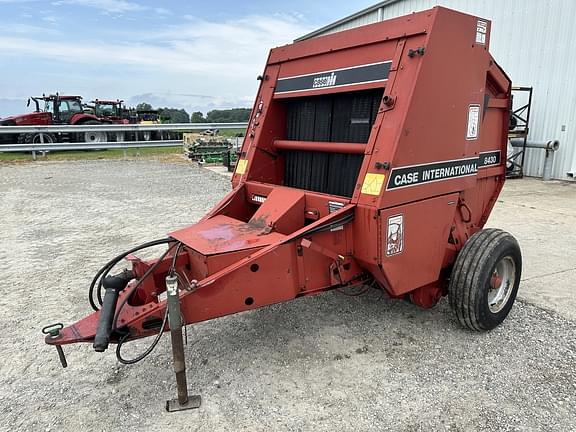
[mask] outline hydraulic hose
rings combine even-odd
[[[117,256],[104,265],[95,275],[91,283],[89,290],[89,302],[94,311],[98,311],[103,302],[102,295],[102,287],[103,281],[114,266],[127,256],[132,253],[155,246],[174,242],[174,239],[170,238],[164,238],[162,239],[154,240],[135,247]],[[94,288],[98,282],[97,299],[98,305],[94,300]]]

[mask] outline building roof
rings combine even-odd
[[[342,24],[362,16],[378,10],[379,8],[384,7],[402,0],[383,0],[376,4],[353,14],[336,21],[312,32],[298,38],[294,40],[296,42],[312,38],[325,33],[330,30],[335,28]]]

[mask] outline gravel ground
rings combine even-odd
[[[504,325],[487,334],[474,334],[459,327],[444,300],[434,310],[424,311],[406,303],[383,298],[375,291],[361,297],[348,297],[335,292],[231,316],[193,326],[188,330],[190,342],[186,349],[190,387],[204,396],[200,410],[169,414],[163,411],[164,400],[175,396],[169,340],[165,337],[151,356],[137,366],[118,365],[112,352],[97,355],[88,344],[65,347],[70,367],[60,369],[55,350],[44,345],[39,328],[54,321],[73,322],[90,312],[85,293],[91,277],[103,262],[126,248],[195,222],[230,188],[227,180],[216,174],[185,164],[150,161],[97,161],[0,165],[0,273],[2,280],[0,287],[0,431],[118,431],[169,430],[228,431],[250,430],[331,431],[432,431],[576,430],[576,321],[519,301]],[[140,341],[136,349],[145,347],[148,341]]]

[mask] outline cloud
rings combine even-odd
[[[45,27],[20,23],[10,23],[4,22],[0,24],[0,34],[4,33],[7,34],[24,34],[28,35],[43,34],[58,34],[58,31],[52,28]],[[52,21],[48,19],[42,19],[42,20],[52,24]],[[0,46],[0,50],[2,49]]]
[[[39,34],[3,33],[0,25],[0,57],[7,61],[11,58],[26,59],[29,63],[43,66],[23,75],[20,87],[32,89],[40,83],[44,86],[59,88],[66,87],[73,92],[93,93],[95,97],[118,97],[130,101],[131,95],[136,102],[146,101],[156,106],[172,106],[205,112],[211,109],[247,106],[251,106],[257,85],[256,76],[262,72],[270,47],[287,43],[310,30],[298,17],[287,15],[262,16],[256,15],[219,21],[192,17],[180,18],[180,24],[165,24],[145,33],[130,31],[116,32],[111,40],[93,39],[90,31],[75,38],[49,37]],[[12,89],[10,97],[26,97]],[[76,76],[66,77],[73,71],[83,71]]]
[[[272,46],[289,42],[293,38],[305,33],[309,29],[291,20],[277,17],[254,16],[223,22],[213,22],[189,17],[186,24],[168,27],[149,36],[136,37],[140,41],[109,43],[85,40],[63,41],[51,41],[7,35],[0,36],[0,54],[19,56],[27,55],[36,57],[60,60],[78,64],[89,64],[128,65],[165,71],[193,72],[205,74],[207,78],[229,76],[251,76],[261,69],[268,49]]]
[[[75,5],[95,8],[110,14],[120,14],[128,12],[132,12],[145,10],[148,8],[137,3],[124,0],[60,0],[52,2],[52,5],[56,6],[69,5]]]
[[[51,15],[46,15],[41,18],[42,20],[50,24],[56,24],[58,21],[59,23],[59,18],[57,16]]]

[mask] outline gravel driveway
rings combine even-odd
[[[164,401],[175,396],[169,339],[165,337],[150,357],[135,366],[118,365],[112,351],[98,355],[87,344],[65,347],[70,367],[61,370],[54,349],[44,345],[40,327],[59,320],[68,325],[91,311],[85,296],[90,278],[107,259],[130,247],[196,221],[230,188],[227,180],[217,174],[183,163],[151,161],[96,161],[0,165],[0,347],[0,431],[149,431],[155,430],[241,431],[438,431],[567,431],[576,430],[576,321],[521,301],[517,303],[505,324],[488,334],[474,334],[459,327],[444,300],[434,310],[424,311],[404,302],[385,299],[376,291],[361,297],[350,297],[334,292],[190,326],[186,350],[190,387],[204,397],[200,410],[168,414],[164,410]],[[148,340],[136,343],[135,349],[144,349]]]

